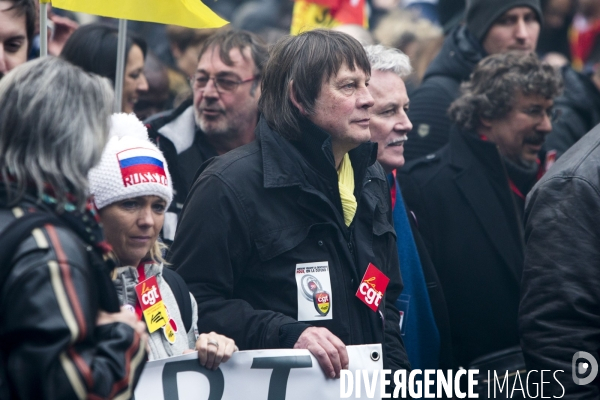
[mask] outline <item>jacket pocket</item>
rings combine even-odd
[[[395,230],[393,226],[389,221],[387,215],[387,211],[383,210],[381,205],[379,205],[374,209],[373,228],[373,234],[377,236],[381,236],[387,233],[391,233],[396,239],[396,234]]]
[[[269,232],[260,236],[255,239],[255,243],[258,254],[261,261],[265,262],[299,246],[302,242],[306,240],[312,230],[320,226],[324,226],[328,224],[303,224],[301,225],[295,225],[286,227]]]

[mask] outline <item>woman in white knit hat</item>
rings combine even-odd
[[[163,225],[166,210],[173,198],[172,184],[164,156],[153,143],[149,141],[146,128],[133,114],[113,114],[111,122],[111,134],[99,164],[91,170],[89,176],[91,193],[97,206],[107,241],[111,244],[120,266],[116,270],[113,279],[122,304],[128,307],[146,322],[150,335],[150,350],[149,359],[153,360],[180,355],[197,349],[201,365],[215,370],[220,363],[228,360],[237,348],[233,340],[213,332],[197,336],[197,305],[181,278],[163,265],[162,245],[157,239]]]

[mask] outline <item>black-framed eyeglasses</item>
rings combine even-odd
[[[246,83],[251,82],[257,79],[257,75],[245,80],[235,80],[230,78],[222,77],[216,77],[198,76],[192,79],[192,86],[196,89],[204,89],[207,85],[209,80],[213,80],[214,85],[219,93],[228,92],[233,92],[242,84]]]
[[[549,120],[553,123],[557,121],[562,114],[561,110],[553,107],[548,109],[546,109],[539,107],[535,106],[530,108],[521,110],[524,114],[542,121],[544,117],[544,115],[548,116]]]

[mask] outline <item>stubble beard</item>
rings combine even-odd
[[[224,115],[214,120],[208,121],[202,117],[197,109],[194,109],[194,115],[196,124],[206,136],[213,137],[228,137],[232,136],[229,125]]]

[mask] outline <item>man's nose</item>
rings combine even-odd
[[[527,24],[525,20],[521,18],[520,18],[517,23],[516,27],[514,28],[516,29],[515,33],[515,37],[523,41],[527,40],[529,37],[529,32],[527,28]]]
[[[360,108],[367,108],[367,109],[373,106],[374,104],[374,100],[371,94],[367,88],[366,87],[360,92],[362,92],[358,99],[358,104]]]
[[[543,113],[543,118],[542,120],[536,127],[538,131],[546,133],[550,133],[552,129],[552,125],[551,116],[546,113]]]
[[[215,79],[209,79],[205,87],[201,89],[203,91],[203,95],[206,97],[219,97],[219,92],[218,92],[216,83]]]
[[[394,126],[394,130],[402,132],[404,131],[408,131],[412,130],[413,126],[404,109],[402,109],[399,116],[398,120]]]

